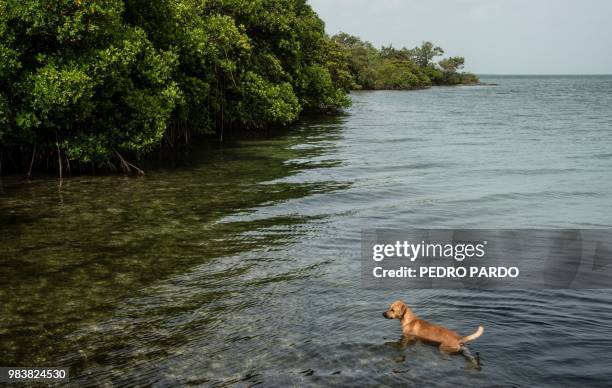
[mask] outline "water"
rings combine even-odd
[[[265,385],[461,385],[607,385],[612,378],[612,299],[610,291],[516,291],[418,290],[387,292],[361,289],[359,269],[360,230],[365,227],[398,228],[496,228],[604,228],[612,226],[612,77],[487,77],[500,86],[443,88],[411,92],[354,92],[354,106],[343,116],[308,119],[283,134],[228,144],[222,149],[195,151],[187,168],[150,170],[145,178],[116,176],[71,178],[59,186],[56,180],[21,182],[6,178],[0,188],[0,366],[71,366],[71,385]],[[442,356],[435,347],[422,344],[401,347],[399,323],[380,316],[388,304],[399,297],[407,301],[419,316],[467,334],[483,323],[486,334],[471,345],[481,356],[483,368],[475,371],[461,356]]]

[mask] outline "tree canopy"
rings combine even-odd
[[[255,128],[292,123],[302,110],[337,110],[349,105],[347,94],[352,82],[342,49],[325,34],[323,22],[304,0],[6,0],[0,4],[0,142],[5,158],[12,159],[15,164],[28,160],[31,152],[33,163],[39,163],[53,151],[59,160],[102,163],[109,163],[118,154],[142,155],[163,141],[185,137],[190,133],[209,133],[229,128]]]
[[[436,62],[436,58],[444,54],[444,50],[430,42],[424,42],[419,46],[409,49],[405,48],[397,49],[390,45],[376,49],[371,43],[345,33],[340,33],[331,38],[342,46],[348,58],[348,67],[355,83],[354,88],[359,89],[418,89],[425,88],[435,85],[446,85],[469,84],[478,82],[478,78],[473,74],[460,72],[465,62],[463,57],[450,57]]]
[[[463,58],[451,57],[436,64],[432,61],[444,51],[428,42],[411,50],[386,47],[378,50],[370,43],[348,34],[340,34],[331,38],[325,34],[323,22],[304,0],[5,0],[0,3],[0,164],[18,169],[59,165],[60,172],[75,164],[130,168],[131,164],[122,155],[137,159],[161,144],[173,145],[188,141],[195,134],[217,134],[221,139],[225,131],[283,126],[295,121],[303,111],[337,111],[351,104],[347,93],[352,89],[413,89],[438,84],[463,83],[467,78],[457,71],[463,66]]]

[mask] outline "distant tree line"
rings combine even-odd
[[[346,53],[348,67],[354,82],[353,89],[381,90],[397,89],[401,90],[429,88],[433,85],[448,85],[473,84],[479,81],[474,74],[460,71],[463,67],[465,61],[463,57],[451,57],[435,62],[435,58],[439,57],[444,54],[443,49],[429,42],[424,42],[419,46],[412,49],[403,48],[397,49],[392,46],[384,46],[379,49],[375,48],[370,42],[363,41],[358,37],[343,33],[332,36],[332,40],[340,44]]]
[[[371,44],[345,34],[327,37],[321,20],[305,0],[2,0],[0,4],[0,169],[24,170],[59,168],[60,172],[93,167],[132,170],[138,168],[129,161],[151,152],[156,147],[188,143],[191,137],[202,134],[216,134],[221,140],[227,131],[281,126],[294,122],[303,111],[336,111],[350,105],[348,93],[351,89],[411,89],[435,85],[474,82],[475,76],[457,72],[463,65],[463,58],[447,58],[436,65],[431,61],[443,52],[429,43],[411,50],[387,47],[377,50]]]

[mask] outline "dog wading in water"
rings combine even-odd
[[[402,327],[403,335],[408,339],[418,339],[438,344],[441,351],[448,353],[461,353],[469,359],[479,367],[480,365],[479,358],[472,355],[466,345],[470,342],[480,337],[484,333],[484,329],[481,325],[473,334],[466,336],[461,336],[456,332],[440,326],[438,326],[417,317],[407,305],[403,302],[398,300],[392,303],[387,311],[383,312],[383,316],[388,319],[399,319]]]

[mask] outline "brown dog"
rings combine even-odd
[[[410,339],[415,338],[434,343],[439,344],[439,349],[444,352],[453,353],[465,351],[464,345],[480,337],[484,331],[483,327],[479,326],[475,333],[464,337],[451,330],[430,323],[417,317],[405,303],[401,301],[396,301],[390,305],[389,309],[382,315],[388,319],[399,319],[401,323],[402,329],[404,336]]]

